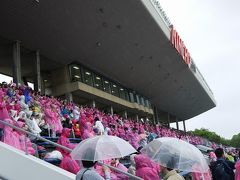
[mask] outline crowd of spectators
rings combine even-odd
[[[18,87],[13,83],[8,84],[4,82],[0,84],[0,120],[4,121],[31,132],[37,136],[45,136],[58,137],[58,143],[71,149],[72,149],[77,145],[70,143],[69,138],[71,136],[83,140],[98,135],[110,135],[117,136],[127,141],[137,150],[139,150],[156,137],[175,137],[183,140],[195,145],[202,144],[203,140],[202,138],[161,126],[159,123],[154,125],[147,121],[138,121],[131,119],[127,119],[115,114],[104,113],[96,108],[81,106],[71,102],[69,103],[65,100],[58,98],[42,95],[27,86],[22,85]],[[25,135],[22,133],[0,123],[0,137],[3,142],[23,151],[27,148],[28,152],[33,155],[36,155],[36,149],[43,149],[43,148],[35,144],[36,137],[30,136],[27,137],[27,147],[25,147]],[[78,163],[72,159],[68,152],[58,148],[52,154],[56,153],[61,159],[60,167],[64,168],[64,169],[76,174],[80,168]],[[150,163],[153,170],[150,173],[152,177],[156,174],[158,174],[159,169],[148,160],[140,155],[135,155],[132,159],[132,165],[130,169],[133,170],[136,175],[142,175],[140,169],[148,168]],[[120,166],[125,171],[129,171],[121,165],[118,159],[107,162],[117,167]],[[98,168],[96,167],[100,174],[105,175],[106,169]],[[111,173],[111,179],[117,179],[118,175],[117,173]],[[45,156],[51,156],[50,152]],[[145,172],[142,176],[147,175]]]

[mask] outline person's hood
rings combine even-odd
[[[22,95],[20,97],[20,102],[25,103],[25,97],[26,96]]]
[[[71,130],[72,129],[67,128],[63,128],[61,136],[67,137],[68,138],[70,134]]]
[[[136,169],[142,168],[144,167],[148,167],[153,168],[153,164],[149,158],[147,156],[140,154],[141,155],[136,155],[134,158],[136,165]]]
[[[213,158],[217,159],[217,158],[214,152],[210,152],[209,155],[210,159],[215,159]]]
[[[236,170],[240,171],[240,160],[238,161],[237,162],[235,165]]]

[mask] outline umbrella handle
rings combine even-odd
[[[98,162],[98,164],[102,166],[106,166],[111,169],[115,171],[119,172],[128,176],[129,177],[133,178],[137,180],[143,180],[143,179],[137,176],[131,174],[123,171],[117,168],[107,164],[101,163],[103,162]]]

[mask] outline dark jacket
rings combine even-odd
[[[234,180],[234,171],[232,171],[236,168],[234,167],[235,163],[232,162],[224,159],[223,158],[219,158],[216,162],[213,162],[210,166],[212,172],[212,176],[213,180]]]

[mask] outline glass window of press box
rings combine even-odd
[[[135,102],[134,96],[135,97],[133,92],[129,92],[130,103],[131,101],[132,103]]]
[[[111,83],[111,91],[112,95],[119,97],[119,90],[118,86],[114,83]]]
[[[71,80],[74,81],[81,81],[81,74],[80,67],[77,65],[70,65],[70,70]]]
[[[83,68],[83,82],[91,86],[93,86],[93,74],[90,70]]]
[[[96,87],[98,89],[103,90],[103,81],[101,76],[96,74],[94,74],[94,87]]]
[[[125,99],[125,95],[124,88],[120,87],[119,88],[119,97],[123,99]]]
[[[128,91],[124,88],[123,87],[119,87],[119,97],[128,101],[129,101],[129,95]]]
[[[145,101],[145,106],[149,108],[149,102],[146,98]]]
[[[141,97],[140,100],[140,104],[144,106],[145,106],[145,101],[143,97]]]
[[[111,85],[109,80],[103,79],[103,90],[108,93],[111,94]]]
[[[139,104],[140,104],[140,99],[138,94],[135,94],[134,98],[136,103]]]
[[[129,91],[125,89],[124,91],[125,95],[125,100],[130,101],[129,92]]]
[[[135,102],[144,106],[151,108],[151,104],[150,101],[143,97],[138,94],[137,93],[136,95],[134,91],[129,91],[125,88],[117,84],[98,74],[93,73],[92,71],[88,69],[77,64],[73,64],[69,65],[70,76],[72,81],[80,81],[84,83],[106,92],[115,96],[119,97],[123,99],[131,102]]]

